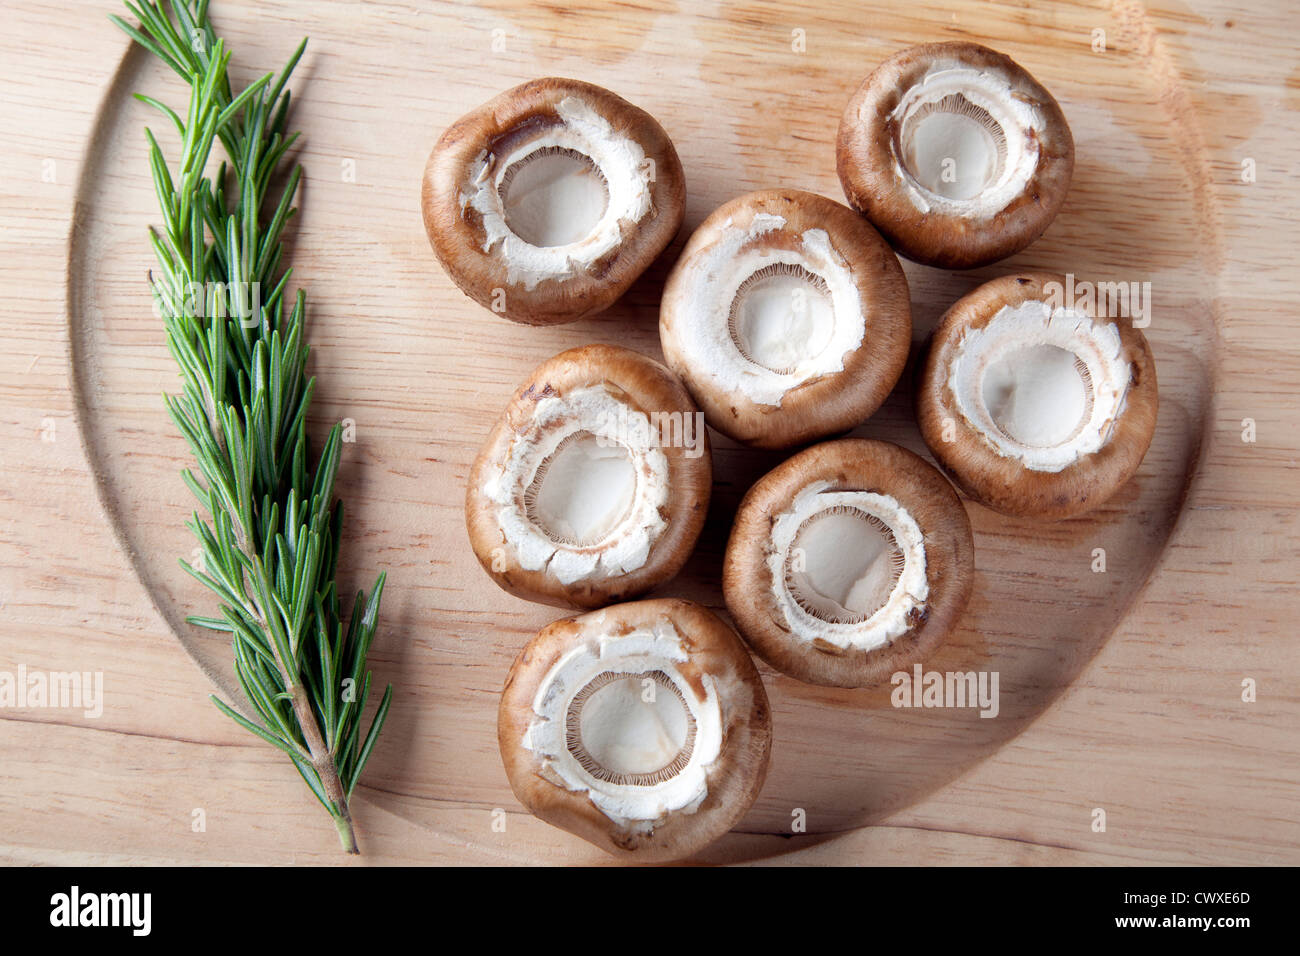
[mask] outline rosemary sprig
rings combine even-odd
[[[213,702],[240,725],[285,752],[335,822],[344,849],[358,852],[348,802],[384,723],[393,693],[389,685],[364,736],[361,721],[371,691],[366,656],[373,639],[385,577],[381,573],[369,596],[360,591],[345,622],[335,582],[344,509],[332,494],[341,448],[341,426],[333,426],[313,473],[306,421],[315,381],[307,377],[303,290],[285,307],[290,268],[281,270],[283,229],[290,218],[302,168],[294,166],[274,203],[271,198],[297,134],[285,132],[291,97],[286,84],[306,45],[304,39],[280,74],[267,74],[234,96],[227,72],[230,55],[207,19],[208,0],[170,0],[170,16],[157,0],[126,1],[140,28],[114,15],[109,19],[183,78],[191,93],[185,117],[148,95],[136,98],[160,111],[181,135],[181,156],[173,175],[152,132],[146,129],[152,173],[163,219],[162,231],[149,230],[159,272],[150,274],[152,289],[182,381],[181,394],[164,398],[171,417],[191,446],[200,478],[187,469],[182,476],[209,517],[194,513],[188,525],[199,540],[201,560],[185,569],[219,597],[221,617],[188,617],[190,623],[231,635],[236,677],[260,723],[249,719],[215,696]],[[204,176],[213,144],[219,140],[227,157],[211,179]]]

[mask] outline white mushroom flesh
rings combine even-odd
[[[718,240],[698,253],[685,265],[676,293],[672,329],[681,355],[690,363],[695,377],[723,394],[738,393],[754,403],[779,407],[787,392],[817,378],[844,370],[846,356],[861,346],[865,332],[863,307],[855,279],[846,260],[835,249],[826,230],[810,228],[798,235],[797,249],[778,248],[763,239],[787,227],[784,217],[759,212],[747,228],[728,222]]]
[[[983,219],[997,214],[1024,191],[1039,161],[1039,136],[1046,127],[1046,117],[1036,104],[1015,93],[1001,72],[972,69],[959,63],[940,61],[903,94],[890,116],[897,133],[892,145],[897,174],[914,206],[921,212]]]
[[[833,489],[827,482],[817,481],[798,491],[790,508],[778,516],[773,525],[767,560],[777,608],[791,634],[807,642],[819,641],[847,650],[870,651],[887,645],[910,630],[925,609],[929,591],[923,533],[911,514],[893,497],[874,492]]]
[[[826,348],[835,328],[834,310],[827,284],[821,277],[807,271],[803,266],[780,262],[765,267],[752,274],[743,282],[733,298],[729,319],[729,329],[739,351],[749,361],[780,374],[787,374],[809,358],[821,354]]]
[[[593,577],[611,577],[632,572],[646,564],[650,550],[666,526],[661,511],[667,507],[669,464],[648,415],[625,404],[604,386],[592,386],[538,399],[531,421],[514,433],[502,461],[496,462],[483,489],[494,506],[504,543],[514,550],[521,568],[532,571],[545,570],[566,586]]]
[[[694,728],[690,713],[675,687],[661,670],[632,673],[606,672],[586,686],[581,710],[570,707],[570,732],[575,734],[574,747],[587,757],[587,768],[604,779],[629,779],[673,775],[674,764],[681,758],[688,758],[693,745]]]
[[[1014,459],[1033,471],[1058,472],[1104,447],[1124,409],[1131,378],[1131,365],[1124,357],[1119,328],[1114,322],[1096,322],[1086,314],[1042,301],[1027,301],[1015,307],[1003,306],[984,328],[970,329],[959,340],[946,383],[960,413],[1002,457]]]
[[[526,510],[532,520],[552,539],[580,546],[588,546],[604,540],[624,519],[636,496],[637,476],[631,455],[625,446],[603,442],[591,432],[571,432],[536,471],[526,498]]]
[[[576,151],[543,146],[508,168],[500,186],[506,223],[513,233],[526,242],[537,247],[565,246],[577,243],[592,233],[604,212],[608,201],[605,179],[589,158]]]
[[[702,677],[703,697],[682,674],[681,665],[689,658],[681,636],[666,617],[626,632],[602,633],[603,614],[585,625],[595,636],[569,651],[554,664],[541,682],[532,704],[533,715],[521,745],[540,758],[543,778],[570,791],[587,793],[592,803],[610,820],[629,831],[649,831],[670,813],[694,813],[708,795],[708,773],[722,751],[723,717],[716,682],[710,674]]]
[[[615,130],[606,118],[577,96],[567,96],[555,106],[559,122],[540,128],[537,134],[513,145],[505,156],[485,152],[478,157],[460,194],[461,209],[474,209],[481,218],[484,235],[483,251],[499,256],[506,263],[508,281],[530,290],[546,280],[562,281],[576,276],[621,245],[624,230],[642,221],[653,209],[651,191],[656,171],[637,141]]]

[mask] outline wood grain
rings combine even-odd
[[[831,146],[840,108],[863,75],[894,48],[931,38],[977,39],[1013,55],[1059,97],[1074,129],[1080,158],[1070,199],[1046,237],[1012,260],[965,275],[908,266],[919,340],[949,303],[981,281],[1020,266],[1153,282],[1152,340],[1163,401],[1156,441],[1137,479],[1096,517],[1050,526],[1003,519],[971,503],[980,579],[967,623],[931,667],[1000,671],[1003,706],[996,721],[961,711],[896,711],[885,692],[812,689],[766,671],[777,734],[771,778],[752,814],[704,860],[849,863],[1300,862],[1296,549],[1297,372],[1293,152],[1300,83],[1289,21],[1224,3],[997,5],[929,2],[864,14],[855,4],[317,4],[223,0],[215,14],[245,79],[280,62],[303,32],[313,37],[295,97],[307,177],[292,259],[310,298],[317,427],[344,417],[356,422],[339,485],[348,505],[347,579],[359,586],[384,567],[391,576],[373,666],[399,693],[357,809],[365,862],[603,862],[596,850],[525,815],[507,789],[494,742],[495,696],[517,646],[555,612],[506,597],[482,575],[465,544],[459,505],[468,464],[512,386],[547,355],[587,341],[619,342],[657,356],[656,296],[684,236],[607,316],[555,330],[517,329],[465,301],[436,266],[419,222],[419,170],[442,127],[495,92],[535,75],[575,75],[608,86],[654,114],[674,138],[687,172],[689,230],[726,197],[778,183],[840,197]],[[103,671],[106,701],[101,718],[55,709],[0,710],[0,858],[13,862],[338,862],[336,840],[290,765],[221,717],[205,697],[225,680],[229,649],[182,624],[208,600],[176,566],[193,548],[180,522],[192,507],[176,474],[187,458],[158,398],[176,379],[147,299],[145,226],[156,218],[140,127],[153,119],[128,93],[141,88],[176,103],[181,91],[95,13],[22,3],[4,45],[1,279],[10,306],[0,358],[4,451],[0,480],[0,669]],[[668,592],[720,606],[716,577],[731,512],[748,484],[781,459],[718,441],[716,499],[700,550]],[[904,388],[859,433],[922,450]],[[791,809],[806,809],[810,834],[788,836]],[[1095,547],[1107,549],[1107,574],[1089,569]],[[1242,702],[1242,679],[1257,681],[1258,701]],[[1107,832],[1090,829],[1096,807],[1107,810]],[[1242,182],[1242,160],[1254,159],[1257,182]],[[492,830],[493,809],[507,811],[506,833]],[[1242,442],[1243,419],[1255,421],[1256,442]],[[806,52],[791,49],[793,30],[805,30]]]

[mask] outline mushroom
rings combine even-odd
[[[473,110],[445,131],[429,158],[423,179],[422,208],[425,227],[440,263],[463,292],[482,306],[517,321],[535,326],[569,322],[601,312],[615,302],[670,242],[681,226],[686,198],[682,167],[670,138],[652,116],[606,89],[572,79],[544,78],[519,85]]]
[[[741,196],[716,209],[691,237],[667,281],[661,305],[660,332],[665,360],[682,378],[713,427],[732,438],[761,448],[787,448],[851,429],[871,415],[885,399],[902,372],[910,346],[911,320],[908,286],[898,259],[870,225],[843,205],[814,194],[793,190],[765,190]]]
[[[915,261],[944,268],[965,269],[991,263],[1020,251],[1040,236],[1054,219],[1066,196],[1073,171],[1074,146],[1067,120],[1053,96],[1011,58],[975,43],[944,42],[911,47],[890,57],[861,84],[843,113],[837,140],[837,170],[850,205],[864,214],[900,253]]]
[[[932,453],[963,491],[996,511],[1011,515],[1062,518],[1082,513],[1103,503],[1135,473],[1152,441],[1159,402],[1155,367],[1145,336],[1126,319],[1099,315],[1093,298],[1071,303],[1064,291],[1072,287],[1065,276],[1027,271],[989,281],[956,302],[943,316],[931,342],[920,373],[917,409],[921,432]]]
[[[688,557],[703,525],[711,490],[711,458],[707,430],[687,391],[663,365],[623,347],[591,345],[563,352],[539,366],[517,390],[470,470],[466,499],[466,519],[471,544],[481,564],[502,588],[523,598],[555,605],[591,608],[639,594],[673,577]]]
[[[684,600],[648,600],[617,605],[547,625],[522,650],[511,669],[500,701],[498,733],[502,758],[513,791],[529,812],[616,855],[639,862],[658,862],[689,857],[730,830],[749,809],[762,785],[769,761],[771,735],[769,702],[754,663],[730,627],[707,609]]]
[[[847,439],[815,445],[798,453],[760,479],[742,500],[725,553],[723,588],[726,605],[739,630],[754,651],[777,670],[807,683],[851,687],[867,686],[927,658],[956,625],[970,597],[973,574],[973,542],[970,522],[957,494],[938,471],[915,454],[885,441]]]

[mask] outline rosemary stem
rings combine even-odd
[[[301,684],[293,684],[292,689],[292,706],[305,740],[312,764],[318,774],[325,794],[331,806],[344,851],[355,854],[359,852],[354,833],[346,795],[338,774],[334,755],[328,748],[320,733],[312,704]]]
[[[345,798],[339,807],[339,812],[334,818],[343,850],[347,853],[353,855],[359,855],[359,850],[349,809]]]

